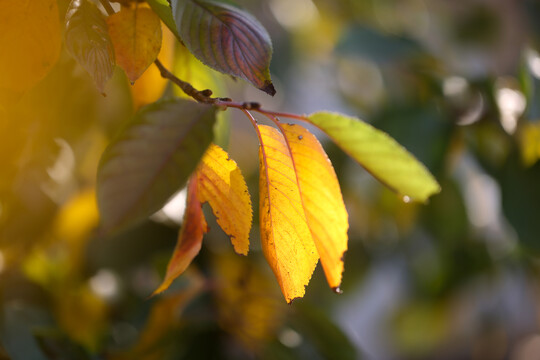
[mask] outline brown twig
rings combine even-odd
[[[200,91],[196,89],[189,83],[180,79],[173,74],[163,65],[159,59],[156,59],[154,62],[160,71],[162,77],[168,79],[178,86],[187,95],[199,102],[209,104],[216,104],[219,100],[219,99],[211,97],[212,91],[208,89]]]
[[[274,117],[277,121],[277,117],[284,117],[297,120],[308,121],[308,120],[305,116],[287,113],[269,111],[262,109],[260,104],[256,102],[234,102],[229,98],[213,98],[211,89],[198,90],[189,83],[180,79],[166,68],[158,58],[153,62],[158,68],[162,77],[169,80],[179,87],[185,94],[191,97],[198,102],[208,104],[212,104],[220,107],[224,109],[231,108],[235,108],[241,110],[245,113],[249,110],[253,110],[266,116]],[[112,16],[115,12],[110,3],[109,0],[99,0],[108,14]]]
[[[100,2],[106,11],[108,15],[113,15],[115,12],[108,0],[100,0]]]

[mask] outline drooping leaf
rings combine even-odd
[[[259,189],[260,193],[260,229],[263,252],[277,279],[286,301],[290,303],[296,298],[302,297],[318,261],[318,254],[308,226],[297,181],[293,163],[284,137],[276,129],[266,126],[259,126],[261,137],[261,145],[259,153],[260,167]]]
[[[208,227],[202,211],[197,181],[197,177],[193,176],[190,180],[188,188],[187,197],[186,209],[181,230],[178,237],[178,241],[172,256],[167,267],[166,275],[161,285],[154,291],[153,295],[159,294],[165,290],[171,285],[172,281],[184,272],[195,257],[199,252],[201,248],[203,236],[208,230]]]
[[[100,10],[94,4],[87,0],[72,0],[66,15],[65,43],[67,49],[82,67],[83,66],[93,79],[99,91],[103,93],[106,82],[110,79],[113,73],[115,62],[114,48],[107,30],[107,24],[104,16]]]
[[[305,128],[299,125],[288,125],[284,124],[280,126],[283,131],[292,155],[303,205],[311,233],[319,254],[328,283],[335,291],[339,291],[344,267],[344,254],[347,248],[348,215],[343,200],[338,180],[330,160],[316,137]]]
[[[167,0],[146,0],[152,9],[160,18],[163,22],[176,37],[180,41],[180,37],[178,34],[175,22],[172,14],[172,10],[170,5]]]
[[[167,84],[168,80],[162,77],[160,72],[157,66],[150,66],[134,84],[130,88],[135,109],[139,109],[140,107],[156,101],[160,98],[164,91]],[[158,58],[166,68],[172,68],[174,55],[175,46],[174,45],[176,41],[173,34],[162,24],[162,43],[160,52]]]
[[[219,225],[230,238],[236,252],[240,254],[247,255],[249,248],[249,236],[252,220],[252,212],[251,201],[247,186],[240,170],[237,165],[228,155],[223,149],[216,145],[211,145],[202,159],[197,169],[196,176],[199,188],[199,198],[202,203],[208,202],[211,207]]]
[[[139,6],[132,8],[123,8],[118,12],[112,15],[107,18],[108,30],[114,46],[117,64],[124,69],[130,81],[135,82],[157,57],[161,48],[162,36],[160,19],[151,9]]]
[[[161,208],[176,191],[184,185],[212,140],[212,130],[215,120],[215,107],[197,103],[188,100],[178,99],[153,104],[142,109],[111,145],[104,151],[98,171],[97,196],[103,226],[108,229],[124,227],[141,220]]]
[[[309,121],[321,129],[340,147],[350,156],[357,161],[368,171],[379,180],[402,196],[408,201],[415,201],[424,202],[432,195],[440,191],[440,186],[428,170],[405,149],[387,134],[356,118],[336,113],[324,112],[318,112],[308,116]]]
[[[42,79],[49,71],[57,61],[61,46],[61,31],[56,0],[46,0],[38,1],[22,0],[20,1],[0,1],[0,47],[2,54],[0,58],[0,104],[6,104],[16,100],[26,91]]]
[[[268,94],[275,95],[275,90],[270,78],[269,68],[272,52],[272,46],[270,38],[266,30],[252,15],[231,5],[210,0],[171,0],[173,15],[177,25],[178,32],[187,48],[200,60],[205,64],[221,72],[242,78]]]

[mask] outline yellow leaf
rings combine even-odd
[[[181,230],[179,234],[178,241],[172,257],[169,262],[164,280],[160,286],[154,291],[153,295],[159,294],[168,288],[171,284],[173,280],[183,273],[200,250],[203,236],[209,230],[202,211],[198,193],[196,178],[192,177],[188,186],[187,203]]]
[[[524,125],[520,133],[520,143],[522,159],[525,166],[529,167],[535,164],[540,158],[540,122],[529,122]]]
[[[259,183],[260,195],[260,215],[261,237],[263,252],[277,279],[283,294],[287,302],[303,296],[307,285],[318,261],[318,254],[306,220],[293,163],[284,137],[274,128],[266,126],[259,126],[261,146],[259,151],[260,167],[260,179]]]
[[[338,180],[332,165],[324,150],[316,137],[305,128],[299,125],[288,125],[281,125],[293,158],[302,200],[309,227],[319,254],[328,283],[335,291],[339,291],[344,267],[343,258],[347,248],[348,215],[343,200]]]
[[[83,191],[77,194],[65,204],[59,212],[55,221],[55,233],[58,237],[75,245],[84,239],[88,237],[93,229],[97,228],[99,221],[99,215],[97,207],[95,189],[91,188]]]
[[[0,47],[2,55],[0,55],[0,103],[6,104],[19,98],[22,94],[33,86],[45,76],[57,61],[61,47],[61,31],[56,0],[20,0],[14,1],[2,0],[0,4]]]
[[[156,66],[150,66],[134,84],[130,87],[132,95],[134,106],[137,109],[144,105],[151,103],[159,99],[163,92],[168,81],[162,77],[159,70]],[[158,58],[164,65],[167,68],[171,68],[173,64],[174,52],[174,47],[176,39],[172,32],[162,24],[162,37],[163,37],[161,49]]]
[[[247,258],[239,258],[231,254],[219,254],[213,262],[213,270],[217,286],[216,291],[217,299],[216,303],[218,312],[219,323],[223,329],[238,339],[248,349],[257,351],[275,336],[276,332],[287,317],[287,307],[282,301],[271,276],[262,268],[260,263]]]
[[[211,207],[219,225],[230,238],[236,252],[240,254],[247,255],[249,248],[249,236],[252,220],[252,212],[251,201],[247,186],[240,170],[235,162],[229,158],[228,154],[219,146],[212,144],[206,152],[197,170],[196,175],[198,183],[199,198],[201,203],[208,202]]]
[[[137,80],[142,74],[152,63],[157,57],[159,53],[162,39],[161,24],[159,17],[149,8],[136,6],[135,8],[122,8],[122,10],[108,17],[107,22],[110,36],[114,46],[117,64],[124,69],[131,82]]]

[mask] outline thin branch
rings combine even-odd
[[[100,2],[106,11],[109,16],[115,14],[115,12],[108,0],[100,0]]]
[[[163,65],[159,59],[156,59],[154,62],[160,71],[162,77],[168,79],[178,86],[185,94],[191,97],[197,101],[201,103],[212,104],[218,104],[219,99],[211,97],[212,91],[208,89],[200,91],[196,89],[189,83],[180,79],[173,74]]]

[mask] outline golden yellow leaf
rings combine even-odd
[[[150,66],[131,87],[131,90],[134,106],[137,109],[144,105],[151,103],[159,99],[163,92],[167,84],[167,80],[162,77],[159,70],[156,66]],[[173,33],[166,27],[162,23],[162,46],[158,58],[166,68],[172,68],[174,55],[174,51],[176,39]]]
[[[303,205],[311,233],[319,254],[328,283],[335,291],[339,291],[344,267],[343,258],[347,248],[348,215],[343,200],[338,180],[332,165],[324,150],[316,137],[305,128],[299,125],[290,125],[282,124],[281,126],[291,152],[293,159]]]
[[[61,31],[56,0],[23,0],[11,1],[5,0],[0,2],[0,47],[1,51],[0,60],[0,102],[5,104],[16,100],[27,90],[33,86],[45,76],[57,61],[61,47]]]
[[[263,265],[247,258],[239,258],[231,254],[222,254],[214,257],[213,266],[215,281],[218,285],[216,289],[218,317],[220,326],[240,341],[247,349],[258,350],[274,337],[276,332],[281,326],[287,317],[287,307],[283,302],[272,278],[260,265]]]
[[[527,122],[522,128],[520,134],[520,140],[521,154],[522,160],[525,166],[529,167],[535,164],[540,158],[540,122]]]
[[[187,202],[182,226],[176,247],[167,267],[165,278],[160,286],[154,291],[153,295],[159,294],[165,290],[171,285],[172,281],[184,272],[194,258],[200,251],[203,235],[209,230],[203,214],[198,194],[196,178],[192,177],[188,185]]]
[[[267,126],[259,126],[261,146],[259,151],[260,169],[259,191],[261,239],[264,254],[276,277],[286,301],[289,302],[304,295],[306,286],[311,277],[319,258],[306,218],[291,156],[284,137],[274,128]]]
[[[107,22],[110,36],[114,46],[117,64],[124,69],[130,81],[135,82],[157,57],[159,53],[162,39],[161,22],[158,16],[149,8],[137,6],[133,8],[122,8],[122,10],[108,17]]]
[[[196,172],[198,184],[199,198],[201,203],[208,202],[211,207],[219,225],[230,238],[236,252],[240,254],[247,255],[249,248],[249,236],[252,220],[252,212],[251,201],[247,186],[240,170],[235,162],[229,158],[228,154],[219,146],[212,144],[206,152]]]

